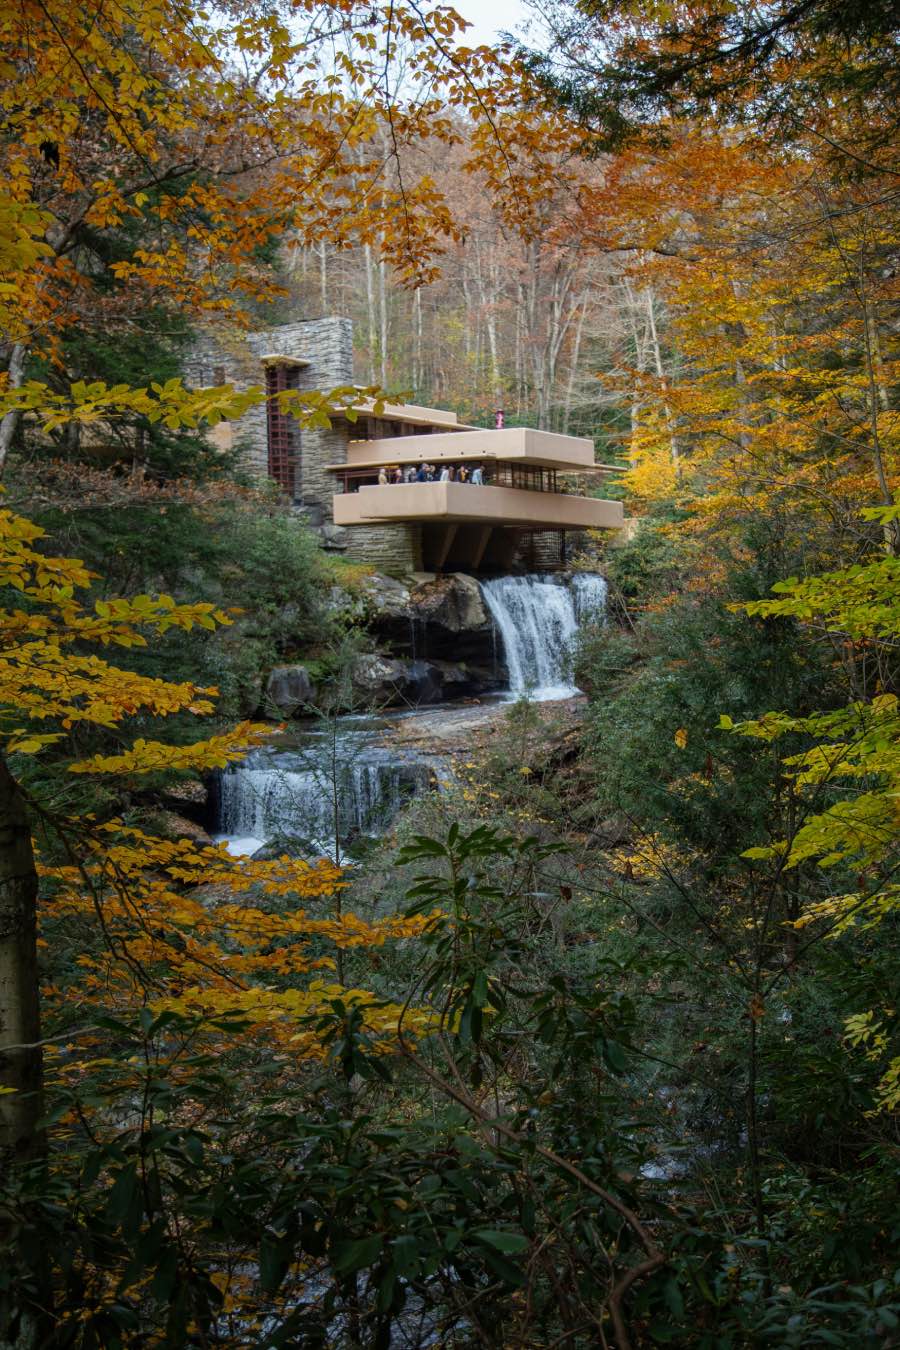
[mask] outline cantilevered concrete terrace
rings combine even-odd
[[[624,517],[621,503],[583,496],[562,487],[556,476],[597,473],[592,441],[526,428],[475,429],[351,442],[345,464],[327,466],[343,489],[333,497],[334,524],[345,526],[397,523],[426,524],[470,523],[532,531],[620,528]],[[424,463],[434,466],[437,478],[445,465],[482,467],[484,482],[438,481],[377,483],[380,470],[402,470]]]
[[[476,523],[533,530],[553,530],[618,529],[623,523],[623,503],[554,492],[455,482],[434,482],[361,486],[357,491],[337,495],[334,499],[334,520],[336,525],[346,526],[397,523]]]

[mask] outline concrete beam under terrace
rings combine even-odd
[[[353,493],[338,494],[333,499],[334,521],[336,525],[346,526],[394,523],[477,523],[537,530],[568,529],[619,529],[623,521],[623,503],[563,494],[450,482],[432,482],[401,485],[366,486]]]
[[[573,437],[536,429],[515,427],[499,430],[475,429],[464,431],[435,432],[427,436],[411,436],[351,442],[348,447],[346,464],[327,466],[334,471],[349,468],[377,468],[385,464],[462,462],[498,460],[568,472],[597,472],[593,443],[590,439]]]

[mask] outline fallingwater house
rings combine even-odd
[[[252,409],[239,422],[214,428],[213,437],[223,448],[237,447],[251,473],[274,479],[321,535],[323,544],[392,571],[496,573],[515,570],[542,571],[565,565],[572,532],[622,527],[622,503],[582,495],[588,476],[599,472],[591,440],[520,427],[475,428],[459,423],[454,413],[415,405],[385,406],[379,416],[363,411],[355,422],[336,417],[329,429],[303,429],[270,398],[266,406]],[[186,369],[186,381],[196,388],[231,381],[240,388],[263,381],[270,396],[284,389],[327,389],[354,384],[351,319],[329,318],[288,324],[250,335],[231,352],[209,339],[200,343]],[[414,478],[426,463],[435,469],[432,482]]]

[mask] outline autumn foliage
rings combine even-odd
[[[900,467],[897,361],[896,17],[887,3],[637,5],[554,0],[540,6],[542,52],[468,47],[461,17],[407,0],[239,4],[22,2],[0,14],[0,465],[12,465],[0,534],[0,1339],[24,1350],[140,1346],[615,1346],[888,1346],[900,1326],[896,1215],[897,1008]],[[205,431],[264,400],[262,388],[190,388],[178,373],[178,343],[208,325],[234,343],[247,326],[353,308],[366,385],[277,396],[304,427],[323,427],[398,386],[480,418],[504,401],[520,420],[591,435],[630,517],[620,539],[579,541],[579,562],[609,580],[605,621],[585,623],[572,662],[584,699],[565,713],[516,704],[441,768],[441,793],[423,793],[353,866],[273,848],[241,860],[162,804],[285,734],[254,719],[273,660],[302,658],[327,683],[370,643],[354,569],[321,553],[304,524],[212,451]],[[207,557],[204,592],[187,545],[239,504],[240,528]],[[147,377],[117,374],[118,348],[147,353]],[[218,708],[228,680],[247,710],[230,726]],[[95,432],[114,452],[84,465]],[[270,628],[237,610],[250,594]]]

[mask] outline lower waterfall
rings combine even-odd
[[[431,777],[430,764],[411,753],[378,745],[371,732],[341,730],[335,735],[314,735],[300,748],[262,747],[218,775],[218,837],[234,854],[250,854],[266,844],[309,856],[329,856],[341,861],[351,839],[384,831],[407,798],[428,788]]]
[[[577,574],[569,583],[540,576],[506,576],[482,583],[482,593],[502,639],[508,668],[510,693],[540,701],[567,698],[579,691],[571,682],[569,667],[575,635],[581,622],[602,621],[605,612],[606,584],[602,577],[592,574]]]

